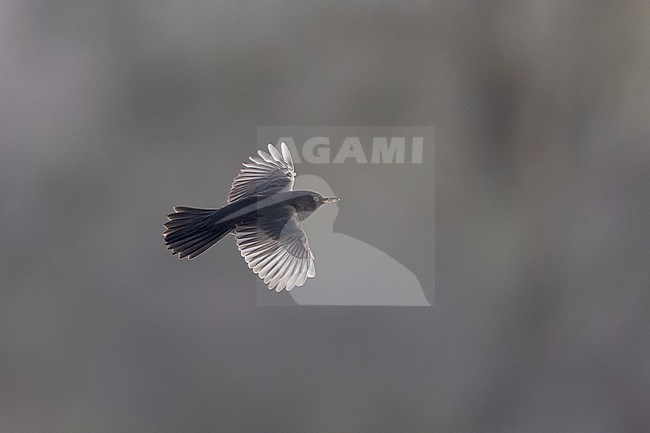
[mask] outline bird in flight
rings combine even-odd
[[[314,258],[300,223],[324,204],[338,202],[337,197],[324,197],[315,191],[293,190],[296,173],[290,151],[283,141],[279,150],[269,143],[268,153],[260,149],[257,155],[249,157],[234,180],[227,199],[228,204],[218,209],[203,209],[181,206],[175,207],[174,212],[168,215],[163,234],[167,249],[180,258],[192,259],[205,252],[229,233],[234,233],[238,249],[250,268],[271,288],[278,292],[303,285],[308,278],[315,276]]]

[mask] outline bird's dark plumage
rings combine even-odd
[[[306,236],[299,223],[324,204],[338,201],[338,198],[325,198],[316,192],[308,191],[293,191],[295,172],[292,158],[286,144],[282,143],[280,151],[269,143],[269,153],[260,150],[256,156],[251,156],[234,180],[227,200],[229,204],[219,209],[201,209],[186,207],[174,207],[174,213],[167,215],[169,221],[164,224],[166,229],[163,234],[167,248],[180,258],[193,258],[203,253],[229,233],[234,232],[238,248],[250,268],[263,279],[270,289],[289,291],[296,286],[302,286],[308,278],[315,276],[314,259]]]

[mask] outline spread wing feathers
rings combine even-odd
[[[306,282],[307,278],[315,276],[314,258],[310,249],[307,238],[300,226],[294,209],[292,214],[285,218],[274,219],[262,217],[255,223],[237,226],[235,230],[235,235],[238,248],[250,268],[268,285],[269,289],[275,289],[278,293],[284,289],[290,291],[296,286],[301,286]]]
[[[270,195],[282,191],[288,191],[292,190],[296,174],[295,174],[293,161],[287,145],[282,141],[280,152],[271,144],[268,145],[269,154],[262,150],[257,151],[259,156],[253,156],[249,157],[251,162],[244,162],[243,167],[235,178],[228,196],[227,201],[232,202],[243,197],[253,195]]]

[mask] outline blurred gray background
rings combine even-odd
[[[642,1],[441,1],[286,2],[282,1],[61,1],[0,1],[0,431],[10,433],[61,432],[436,432],[448,433],[644,432],[650,424],[650,293],[649,289],[650,195],[650,5]],[[235,283],[250,273],[233,245],[224,245],[189,263],[170,258],[161,241],[162,220],[172,205],[218,206],[254,142],[259,125],[436,125],[436,300],[433,308],[257,308],[255,290],[239,290]],[[364,239],[357,217],[377,206],[370,201],[353,214],[342,202],[337,222],[352,224],[346,234]],[[412,193],[430,199],[431,190],[414,186]],[[369,180],[352,174],[344,185]]]

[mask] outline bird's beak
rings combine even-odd
[[[329,198],[324,198],[324,204],[333,203],[340,201],[340,199],[336,197],[327,197]]]

